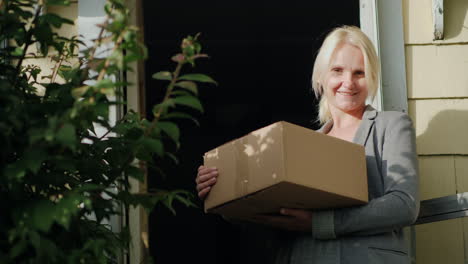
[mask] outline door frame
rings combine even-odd
[[[407,95],[405,58],[403,32],[403,22],[402,1],[394,0],[390,1],[386,0],[360,0],[360,20],[361,28],[369,37],[374,44],[378,55],[381,59],[381,77],[377,93],[375,99],[371,103],[377,110],[392,110],[408,112]],[[132,238],[131,246],[129,250],[130,254],[129,263],[139,263],[147,257],[149,247],[148,242],[148,216],[143,209],[134,209],[129,212],[128,218],[128,222]],[[127,73],[127,80],[137,85],[127,88],[126,94],[127,96],[128,107],[142,114],[145,114],[145,99],[144,66],[142,63],[134,67],[135,71]],[[131,19],[132,23],[140,28],[143,35],[143,19],[142,4],[141,0],[131,1],[126,0],[127,4],[131,11]],[[133,191],[140,192],[146,190],[146,183],[136,182],[132,184]]]
[[[360,0],[360,16],[361,28],[369,37],[374,44],[381,63],[381,77],[377,93],[372,105],[379,110],[390,110],[399,111],[407,113],[408,111],[406,77],[406,63],[404,45],[404,35],[403,18],[402,1],[394,0],[390,1],[386,0]]]

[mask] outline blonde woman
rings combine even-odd
[[[312,83],[315,94],[320,99],[319,108],[319,120],[323,125],[319,131],[333,137],[360,144],[365,147],[368,179],[369,203],[362,206],[321,211],[311,211],[288,208],[281,209],[282,217],[265,217],[265,221],[281,229],[295,231],[287,243],[283,243],[277,258],[277,263],[410,263],[402,229],[415,221],[419,212],[418,173],[415,145],[415,135],[411,120],[406,114],[398,112],[378,112],[366,103],[366,99],[373,98],[376,92],[379,78],[379,62],[374,48],[367,36],[358,27],[342,26],[329,33],[320,49],[314,65]],[[199,197],[203,199],[209,192],[219,175],[217,169],[200,166],[196,180]],[[340,160],[335,160],[339,167]]]

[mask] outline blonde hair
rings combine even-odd
[[[317,98],[320,98],[319,107],[319,112],[318,121],[322,124],[332,119],[326,96],[324,96],[323,86],[325,75],[329,69],[330,65],[330,62],[335,50],[340,44],[345,43],[351,44],[359,48],[364,56],[365,72],[365,76],[369,93],[368,96],[372,99],[375,95],[377,90],[379,79],[379,70],[380,72],[379,61],[374,46],[370,40],[358,27],[352,26],[344,26],[336,28],[327,35],[319,51],[314,64],[312,76],[312,87]]]

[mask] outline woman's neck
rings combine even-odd
[[[362,119],[365,110],[365,106],[363,107],[358,109],[354,111],[349,112],[345,112],[335,108],[331,108],[330,110],[333,121],[333,128],[338,129],[344,129],[348,128],[357,127],[360,123]]]
[[[333,125],[331,129],[327,134],[334,137],[342,139],[347,141],[352,142],[362,119],[363,114],[365,109],[365,106],[362,110],[356,111],[352,113],[348,113],[333,109],[331,111],[333,121]]]

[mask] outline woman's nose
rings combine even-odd
[[[352,88],[354,83],[352,77],[352,75],[350,74],[343,74],[343,80],[342,78],[343,86],[346,88]]]

